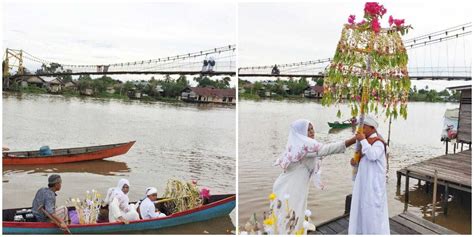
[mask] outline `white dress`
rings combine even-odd
[[[359,164],[358,170],[353,189],[348,234],[372,234],[389,235],[390,233],[386,187],[386,162],[384,146],[383,142],[377,141],[371,146],[366,140],[361,140],[363,156]],[[374,137],[377,135],[373,134],[369,137]]]
[[[109,205],[109,222],[118,222],[119,220],[118,218],[121,216],[128,221],[139,220],[139,215],[134,204],[130,204],[129,203],[128,208],[121,207],[119,200],[119,199],[115,197]]]
[[[273,192],[276,196],[276,198],[284,202],[285,196],[289,196],[288,201],[289,207],[294,210],[298,221],[294,230],[292,233],[284,233],[287,231],[285,223],[281,222],[285,220],[286,213],[285,208],[279,208],[281,209],[274,208],[273,211],[277,217],[278,223],[278,234],[291,234],[303,227],[304,218],[307,207],[307,198],[309,190],[311,176],[314,172],[314,168],[317,161],[320,157],[338,153],[342,153],[346,150],[345,142],[335,142],[337,143],[323,144],[318,152],[309,153],[302,159],[300,161],[291,163],[287,168],[285,172],[281,173],[273,185]]]

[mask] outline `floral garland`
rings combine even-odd
[[[385,112],[386,117],[392,116],[396,119],[399,114],[406,119],[408,95],[411,84],[409,79],[407,67],[408,61],[408,56],[401,37],[411,29],[411,25],[405,25],[405,19],[395,19],[391,15],[388,20],[389,28],[381,28],[380,21],[387,11],[384,6],[374,2],[366,2],[364,10],[364,19],[356,24],[356,15],[349,15],[348,24],[344,25],[336,51],[324,81],[324,92],[322,104],[328,106],[334,103],[339,103],[347,99],[351,101],[351,115],[356,117],[359,113],[373,112],[378,113],[380,105]],[[336,116],[341,117],[340,109]]]

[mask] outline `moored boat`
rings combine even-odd
[[[329,127],[334,128],[345,128],[352,127],[352,123],[348,122],[344,122],[342,123],[335,121],[337,122],[330,123],[332,122],[328,122]]]
[[[128,224],[124,224],[119,222],[110,223],[108,222],[92,224],[71,224],[67,226],[73,234],[92,234],[115,233],[126,233],[149,230],[157,230],[162,228],[176,226],[188,223],[203,221],[225,216],[229,214],[235,207],[236,198],[235,194],[225,194],[221,195],[212,195],[205,204],[196,208],[181,212],[171,214],[165,217],[143,220],[132,221]],[[16,211],[24,209],[22,207],[17,209],[9,209],[3,210],[3,234],[63,234],[64,232],[58,228],[55,224],[43,222],[13,222]],[[68,209],[74,209],[72,207]]]
[[[2,161],[3,165],[33,165],[52,164],[67,163],[103,159],[127,153],[132,146],[134,145],[135,141],[131,141],[126,143],[111,144],[105,145],[84,147],[57,149],[52,149],[50,155],[42,155],[40,150],[32,151],[7,152],[3,152],[3,157]]]

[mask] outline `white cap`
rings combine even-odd
[[[146,189],[146,196],[152,195],[153,194],[157,194],[157,189],[153,187],[150,187]]]
[[[363,124],[366,125],[374,127],[376,130],[378,127],[378,123],[375,118],[370,115],[365,115],[363,120]]]

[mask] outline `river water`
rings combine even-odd
[[[197,180],[200,187],[208,187],[212,194],[235,193],[235,167],[236,163],[235,140],[235,107],[178,103],[145,102],[96,99],[92,98],[65,97],[56,95],[24,95],[3,93],[3,145],[9,147],[11,151],[34,150],[48,144],[52,149],[117,143],[136,140],[136,143],[127,154],[106,160],[49,166],[3,167],[3,208],[29,207],[37,190],[47,185],[47,176],[52,173],[59,173],[63,180],[62,190],[58,192],[57,205],[65,205],[65,201],[71,197],[84,197],[86,190],[96,189],[104,195],[109,187],[115,187],[119,178],[128,178],[131,184],[130,201],[144,197],[145,187],[156,186],[160,197],[164,190],[168,179]],[[229,216],[204,222],[166,229],[150,233],[175,233],[182,234],[219,233],[226,234],[234,229],[236,214],[235,209]]]
[[[269,203],[267,197],[272,191],[273,183],[280,173],[281,169],[272,165],[277,156],[283,151],[288,135],[290,123],[296,119],[303,118],[309,119],[315,125],[316,139],[325,142],[338,141],[352,137],[352,132],[350,128],[337,131],[332,131],[326,123],[338,120],[336,107],[323,107],[318,101],[239,101],[239,133],[238,137],[239,149],[239,225],[243,226],[255,211],[261,220],[263,212],[268,210]],[[403,187],[401,192],[397,192],[396,183],[396,171],[414,163],[444,154],[445,146],[440,140],[444,112],[448,108],[457,108],[459,104],[449,103],[438,103],[410,102],[408,106],[408,120],[399,119],[393,121],[390,146],[391,156],[389,164],[389,182],[387,187],[389,211],[390,217],[402,213],[404,208]],[[311,185],[307,207],[313,212],[312,221],[317,224],[343,214],[344,210],[345,196],[352,192],[351,169],[349,161],[352,156],[354,149],[350,148],[343,154],[334,155],[324,159],[322,177],[326,190],[318,190]],[[466,234],[471,233],[471,195],[466,195],[455,194],[448,206],[448,217],[443,216],[441,207],[436,213],[436,223],[458,232]],[[432,199],[432,194],[426,194],[416,181],[411,181],[409,211],[419,216],[431,221],[429,205]],[[388,120],[379,119],[379,131],[387,138]],[[350,117],[350,111],[345,105],[340,106],[343,116]]]

